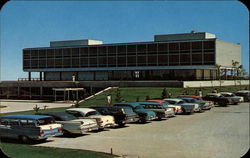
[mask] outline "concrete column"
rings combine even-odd
[[[40,98],[42,98],[43,94],[43,87],[41,85],[40,90]]]
[[[31,81],[31,72],[28,72],[28,80]]]
[[[40,72],[40,81],[42,81],[42,72]]]
[[[18,97],[20,97],[20,86],[18,86]]]

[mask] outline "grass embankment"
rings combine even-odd
[[[164,88],[162,87],[144,87],[140,88],[136,87],[133,87],[129,88],[119,88],[122,97],[124,101],[131,102],[135,102],[138,98],[140,102],[141,101],[145,101],[147,96],[151,98],[160,98],[162,94],[162,92]],[[115,103],[116,93],[116,89],[112,89],[112,90],[107,91],[84,102],[80,103],[81,108],[82,107],[94,105],[107,105],[107,101],[106,99],[107,95],[111,95],[113,103]],[[199,88],[166,88],[166,89],[169,93],[171,93],[173,98],[178,96],[179,95],[186,93],[193,95],[194,95],[201,89]],[[242,89],[249,88],[248,86],[240,86],[234,87],[236,86],[231,86],[229,87],[225,87],[217,88],[218,92],[223,92],[221,91],[228,92],[235,92]],[[215,88],[201,88],[203,96],[204,95],[208,94],[206,93],[211,93]]]
[[[2,151],[9,157],[14,158],[53,158],[67,158],[71,157],[76,158],[111,158],[115,157],[115,156],[103,153],[94,152],[90,151],[82,150],[56,148],[44,147],[38,147],[21,144],[6,143],[2,143],[1,146]]]

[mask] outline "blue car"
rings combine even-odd
[[[117,103],[112,106],[124,106],[131,107],[135,113],[137,113],[139,116],[139,122],[144,123],[148,121],[153,120],[157,118],[156,115],[156,113],[152,111],[148,110],[145,110],[141,104],[136,102],[124,102],[120,103]]]

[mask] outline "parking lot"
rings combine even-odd
[[[128,157],[150,158],[163,157],[200,158],[218,157],[222,158],[239,157],[243,156],[249,148],[249,103],[242,103],[238,105],[231,105],[228,107],[215,107],[209,111],[205,111],[204,113],[196,113],[192,115],[178,115],[174,118],[170,118],[169,120],[155,121],[145,124],[127,124],[128,127],[122,128],[108,129],[105,131],[94,133],[89,133],[83,136],[69,137],[55,137],[51,138],[46,142],[34,146],[44,146],[64,148],[82,149],[110,153],[112,148],[113,153],[117,155],[128,155]]]

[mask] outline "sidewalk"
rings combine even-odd
[[[41,109],[44,109],[46,105],[46,108],[50,108],[67,107],[71,107],[72,102],[52,102],[40,100],[11,100],[3,99],[5,100],[0,100],[0,105],[4,106],[8,106],[6,108],[2,108],[0,109],[0,113],[18,112],[23,111],[33,110],[36,104]]]

